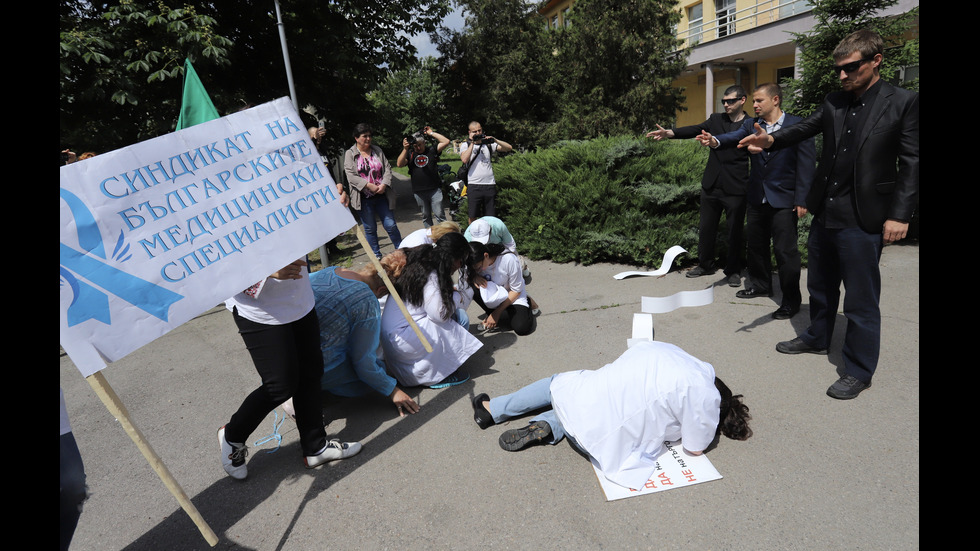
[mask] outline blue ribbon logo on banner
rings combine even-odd
[[[93,215],[84,203],[74,194],[61,187],[60,194],[68,206],[75,220],[79,245],[84,251],[76,250],[64,244],[60,243],[60,273],[72,290],[73,297],[68,309],[68,327],[92,319],[111,325],[108,297],[99,287],[148,313],[166,322],[170,306],[185,297],[176,293],[127,273],[107,264],[102,237]]]

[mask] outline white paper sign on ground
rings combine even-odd
[[[715,469],[706,455],[693,456],[684,452],[681,447],[681,440],[673,442],[665,442],[665,450],[657,459],[657,469],[641,489],[635,490],[621,486],[610,481],[604,476],[593,459],[592,464],[601,487],[608,501],[649,494],[723,478],[719,472]]]
[[[679,254],[688,252],[680,246],[673,246],[666,251],[660,268],[654,271],[628,271],[619,273],[614,275],[614,279],[620,280],[632,276],[660,276],[666,274],[670,269],[674,260]]]
[[[713,295],[714,285],[706,289],[698,291],[682,291],[666,297],[641,297],[641,311],[645,313],[666,313],[674,310],[680,307],[690,307],[707,305],[713,303]]]
[[[289,98],[284,98],[60,168],[61,345],[86,377],[254,284],[355,225],[352,215],[340,202],[336,185],[323,163]]]
[[[654,337],[653,318],[652,314],[644,313],[634,313],[633,318],[632,333],[632,337],[627,340],[627,349],[639,342],[653,341]]]

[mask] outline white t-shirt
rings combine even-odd
[[[529,307],[524,279],[519,257],[511,253],[505,253],[496,257],[494,263],[487,269],[479,271],[479,275],[489,282],[493,282],[498,287],[511,291],[518,292],[519,296],[513,303]],[[481,298],[487,295],[481,292]],[[494,307],[487,303],[490,308]],[[498,300],[497,305],[501,304]]]
[[[562,373],[555,376],[550,386],[554,411],[566,431],[597,462],[606,479],[625,487],[639,490],[655,471],[656,459],[663,450],[663,442],[681,439],[683,448],[693,452],[703,451],[714,438],[719,421],[721,397],[714,384],[715,373],[711,365],[694,357],[672,344],[650,341],[636,344],[613,362],[597,370],[586,370]]]
[[[471,157],[469,161],[468,181],[466,185],[475,185],[486,184],[495,185],[495,180],[491,164],[490,153],[497,150],[498,144],[496,143],[482,145]],[[461,152],[466,151],[465,147]],[[474,144],[469,144],[471,148]]]
[[[284,280],[268,277],[257,298],[253,298],[245,293],[239,293],[225,301],[226,308],[230,311],[237,306],[237,311],[240,316],[254,322],[269,325],[284,325],[301,319],[315,307],[315,299],[309,277],[308,267],[304,266],[301,271],[302,278]]]
[[[427,228],[423,228],[412,232],[403,238],[400,244],[399,248],[409,248],[420,245],[425,244],[431,245],[433,242],[431,238],[431,229]]]

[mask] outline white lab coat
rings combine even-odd
[[[694,452],[702,451],[713,441],[719,421],[721,397],[714,384],[714,370],[711,365],[695,358],[672,344],[653,341],[636,344],[613,362],[599,369],[568,372],[556,375],[550,386],[553,408],[568,435],[596,461],[606,478],[619,485],[639,490],[655,471],[656,457],[664,450],[663,443],[680,439],[685,449]]]

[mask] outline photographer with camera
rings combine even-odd
[[[496,185],[491,163],[491,156],[493,152],[507,153],[514,148],[505,142],[484,134],[481,123],[474,121],[469,124],[468,131],[468,139],[461,148],[460,159],[467,168],[467,181],[468,213],[469,223],[480,217],[479,207],[483,206],[483,216],[496,216],[494,203],[496,194]]]
[[[443,205],[442,180],[438,172],[437,165],[440,154],[450,143],[449,139],[442,135],[433,131],[430,126],[425,126],[423,130],[403,138],[403,148],[396,162],[396,166],[401,167],[407,166],[410,175],[413,193],[422,213],[424,227],[429,229],[433,224],[433,215],[437,223],[444,222]],[[438,143],[434,146],[426,146],[425,136],[435,138]]]

